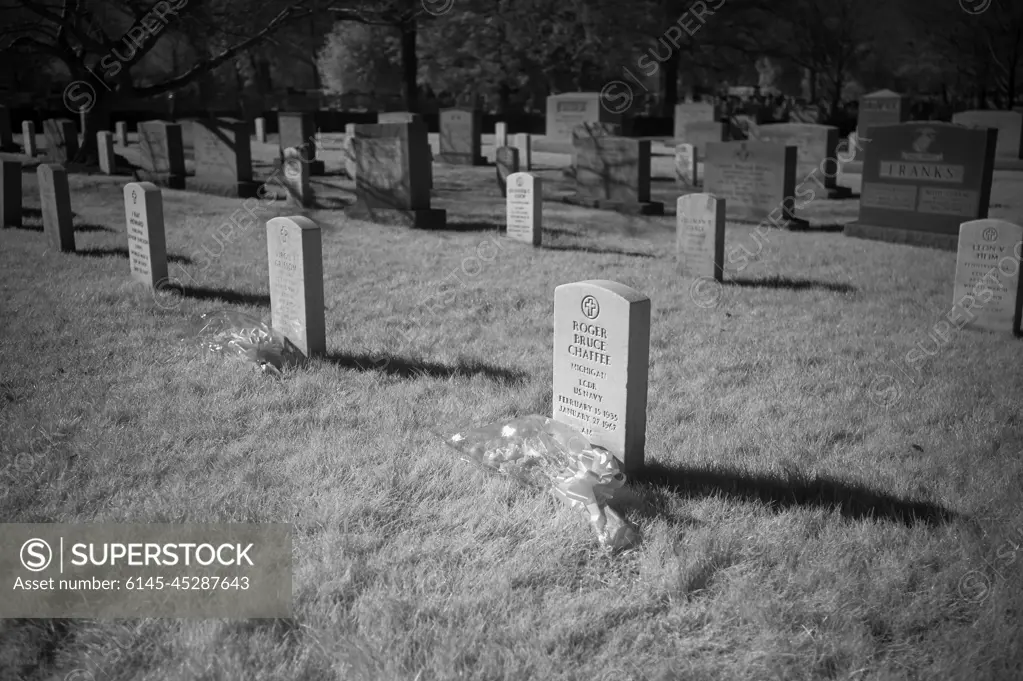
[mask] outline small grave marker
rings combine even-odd
[[[61,252],[72,252],[76,250],[71,208],[70,194],[66,170],[62,166],[54,164],[40,164],[37,169],[41,208],[43,218],[44,232],[50,245]]]
[[[108,131],[98,131],[97,136],[98,159],[101,171],[105,174],[112,175],[116,173],[116,158],[114,154],[113,139],[113,134]]]
[[[719,282],[723,281],[724,248],[726,207],[725,200],[706,193],[698,193],[682,196],[677,199],[676,232],[676,251],[680,272],[684,276],[694,278],[712,278]]]
[[[115,125],[115,143],[121,147],[128,146],[128,136],[127,123],[124,121],[118,121]]]
[[[125,215],[131,277],[152,289],[156,289],[168,280],[164,218],[161,190],[152,182],[126,183],[124,191]]]
[[[508,176],[506,210],[507,235],[510,239],[530,243],[534,246],[540,246],[542,235],[542,214],[543,184],[542,179],[525,172],[518,172]]]
[[[947,320],[957,326],[1019,335],[1023,303],[1023,279],[1020,275],[1021,260],[1023,260],[1023,227],[1006,221],[995,219],[981,219],[963,223],[960,228],[953,300],[953,308]]]
[[[321,229],[311,220],[304,217],[276,217],[267,222],[267,231],[272,327],[280,332],[306,356],[321,355],[326,353],[322,245]]]
[[[520,168],[524,171],[532,171],[531,154],[531,135],[528,133],[519,133],[512,136],[512,146],[519,150]]]
[[[495,150],[499,148],[507,146],[507,140],[508,136],[507,131],[507,124],[504,122],[495,122],[494,146]]]
[[[289,205],[308,207],[313,204],[313,200],[309,177],[309,165],[304,159],[300,149],[292,147],[284,150],[284,156],[282,164],[283,176],[283,186],[287,192]]]
[[[651,309],[650,299],[634,289],[614,281],[593,280],[559,285],[555,292],[554,328],[553,418],[581,430],[593,445],[601,446],[618,458],[626,474],[638,471],[644,467],[644,459]]]
[[[261,143],[266,143],[266,122],[264,117],[256,117],[254,121],[255,140]]]

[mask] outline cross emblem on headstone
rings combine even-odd
[[[137,201],[137,191],[133,190],[131,195],[132,197],[133,205],[138,202]]]
[[[736,157],[743,161],[747,160],[751,154],[744,143],[742,143],[736,153]]]
[[[595,298],[591,295],[584,297],[581,304],[581,308],[584,315],[589,319],[593,319],[597,317],[599,313],[599,304]]]
[[[280,232],[280,239],[282,243],[286,242],[288,234],[286,227],[282,226]]]

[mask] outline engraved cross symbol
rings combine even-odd
[[[137,193],[134,189],[132,192],[132,195],[133,205],[137,203]]]
[[[282,226],[280,232],[280,239],[282,243],[286,242],[287,240],[288,233],[286,227]]]
[[[983,239],[990,242],[998,240],[998,233],[995,228],[989,227],[984,230],[982,234]]]
[[[736,153],[736,157],[743,161],[747,160],[749,158],[750,154],[745,144],[742,144]]]
[[[599,305],[596,299],[592,296],[587,296],[582,300],[581,307],[583,314],[589,319],[593,319],[597,317],[599,313]]]

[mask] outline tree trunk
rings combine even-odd
[[[405,106],[408,112],[418,112],[418,96],[417,78],[418,64],[416,48],[417,40],[417,29],[414,21],[401,26],[401,47]]]
[[[74,163],[90,166],[98,166],[98,149],[96,136],[97,132],[110,130],[110,121],[111,103],[114,96],[101,87],[96,87],[95,91],[96,95],[92,107],[87,110],[84,117],[84,128],[82,132],[82,138],[78,153],[73,160]]]
[[[678,82],[679,68],[681,61],[681,55],[679,50],[673,50],[668,58],[661,67],[662,79],[662,85],[663,99],[661,105],[661,116],[669,118],[674,118],[674,107],[678,99]]]

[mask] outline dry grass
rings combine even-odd
[[[839,233],[772,233],[759,261],[730,278],[714,308],[697,307],[672,261],[672,218],[631,218],[548,204],[547,248],[538,251],[504,242],[493,231],[501,213],[491,169],[444,171],[438,178],[438,203],[461,228],[430,234],[345,220],[339,212],[311,211],[323,228],[329,356],[276,382],[233,360],[202,355],[173,336],[193,315],[222,307],[269,315],[265,235],[262,221],[218,246],[212,234],[241,201],[165,191],[172,272],[186,283],[185,294],[165,310],[127,284],[120,180],[72,176],[72,194],[78,225],[78,256],[48,252],[40,230],[0,231],[2,518],[8,522],[289,522],[295,525],[294,620],[9,621],[0,624],[0,678],[43,680],[86,669],[96,680],[275,679],[1012,679],[1023,675],[1021,574],[1015,549],[1023,539],[1023,428],[1020,341],[984,333],[956,332],[915,375],[903,376],[895,391],[878,395],[876,382],[918,344],[934,347],[928,331],[951,307],[954,254],[846,238]],[[632,481],[622,507],[645,533],[639,550],[615,557],[599,551],[586,521],[545,495],[520,489],[461,462],[441,437],[514,414],[551,413],[552,290],[560,283],[595,278],[615,279],[647,293],[653,301],[647,474]],[[750,227],[729,224],[726,245],[753,244]],[[469,261],[492,238],[502,245],[488,261]],[[38,207],[33,176],[25,175],[29,207]],[[817,212],[848,211],[848,203],[813,206]]]

